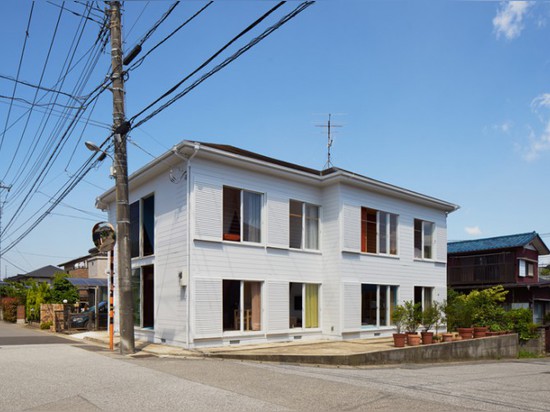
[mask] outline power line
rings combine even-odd
[[[193,15],[185,21],[168,35],[154,46],[144,55],[128,68],[128,71],[132,71],[141,65],[147,56],[148,56],[155,50],[174,35],[180,30],[193,20],[199,15],[214,2],[210,1]]]
[[[215,53],[192,72],[171,88],[131,118],[129,123],[131,123],[138,117],[155,105],[161,100],[173,93],[180,86],[191,77],[206,66],[213,60],[240,38],[250,31],[283,5],[285,4],[285,1],[281,1],[259,18],[247,27]]]
[[[42,86],[35,85],[29,82],[4,75],[0,74],[0,78],[20,84],[33,88],[51,93],[55,93],[67,96],[68,97],[75,100],[80,100],[85,98],[86,97],[78,96],[74,96],[68,93],[58,90],[49,88]]]
[[[315,2],[313,1],[306,1],[300,5],[290,13],[285,16],[275,24],[266,29],[261,35],[255,38],[231,56],[215,67],[210,71],[198,79],[178,94],[144,118],[131,127],[136,128],[143,124],[184,96],[208,78],[235,60],[262,40],[310,6]],[[131,118],[130,122],[134,121],[137,117],[154,104],[160,100],[160,98],[153,103]],[[182,83],[192,75],[189,75],[182,81],[178,85]],[[167,94],[167,91],[161,98]],[[204,68],[204,64],[200,66]],[[172,92],[173,88],[168,92]]]
[[[16,79],[19,79],[21,69],[26,48],[27,42],[29,36],[30,24],[31,24],[34,7],[35,2],[32,2],[26,29],[24,41],[20,58],[17,72]],[[0,140],[0,151],[1,151],[4,140],[6,130],[8,126],[10,116],[12,107],[11,103],[8,111],[4,128],[4,132]],[[15,82],[13,90],[12,97],[14,99],[17,87],[17,82]]]

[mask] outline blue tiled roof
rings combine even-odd
[[[448,254],[461,253],[465,253],[479,251],[522,247],[528,244],[538,237],[538,235],[535,231],[527,233],[488,238],[472,240],[452,242],[448,242]]]

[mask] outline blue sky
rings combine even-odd
[[[318,1],[197,88],[130,134],[129,169],[135,170],[183,139],[208,141],[229,144],[314,168],[322,168],[326,160],[326,134],[315,125],[326,123],[328,113],[333,113],[333,123],[342,125],[334,135],[333,165],[458,204],[462,208],[448,217],[448,239],[459,240],[537,230],[550,243],[550,224],[546,213],[550,195],[545,189],[550,149],[550,4],[543,2],[455,1],[347,1]],[[82,143],[87,139],[99,143],[107,137],[111,116],[111,92],[103,93],[94,107],[88,107],[77,127],[68,134],[57,158],[43,171],[44,180],[32,185],[68,124],[57,123],[61,105],[74,107],[80,102],[61,95],[53,107],[52,93],[41,90],[36,96],[38,104],[28,118],[29,103],[35,98],[35,89],[19,83],[14,95],[14,77],[38,85],[61,8],[44,1],[35,2],[21,67],[20,60],[32,2],[5,0],[0,3],[2,45],[0,79],[0,126],[4,141],[0,149],[0,181],[13,187],[9,194],[2,190],[0,200],[4,201],[2,228],[10,222],[1,243],[7,248],[34,223],[52,197],[90,155]],[[215,3],[132,70],[127,81],[126,114],[131,117],[198,66],[237,33],[277,3],[269,1],[221,1]],[[3,256],[1,271],[3,277],[83,256],[91,246],[91,226],[103,216],[94,207],[94,198],[112,185],[108,160],[90,172],[51,214]],[[85,97],[102,81],[110,65],[109,47],[98,55],[97,65],[89,73],[89,80],[77,89],[101,25],[88,19],[73,59],[74,68],[67,74],[61,91]],[[125,1],[123,28],[126,51],[130,50],[173,3],[162,1]],[[41,85],[54,89],[81,19],[64,10]],[[182,2],[143,45],[143,54],[206,3],[195,1]],[[221,56],[225,58],[301,3],[290,1]],[[78,14],[86,12],[83,3],[68,2],[64,6]],[[47,121],[42,113],[52,107],[56,110]],[[95,9],[89,17],[100,22],[102,15]]]

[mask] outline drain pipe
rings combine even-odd
[[[200,149],[200,143],[194,143],[194,152],[188,157],[182,156],[178,151],[177,146],[174,146],[172,150],[176,156],[186,161],[187,165],[186,169],[187,191],[186,201],[187,203],[187,211],[186,215],[187,221],[187,284],[186,288],[187,296],[187,311],[186,334],[186,341],[187,349],[191,348],[189,340],[190,339],[191,305],[190,303],[191,299],[190,289],[191,285],[191,239],[190,226],[191,213],[190,209],[191,203],[190,199],[191,189],[191,161],[196,155]]]

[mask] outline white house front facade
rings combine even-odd
[[[336,168],[318,171],[266,157],[230,146],[185,141],[130,176],[132,272],[136,337],[191,348],[195,347],[317,338],[340,339],[391,335],[394,331],[390,320],[392,307],[405,300],[414,300],[426,305],[446,298],[446,215],[457,209],[456,205]],[[97,207],[109,211],[111,222],[115,222],[115,195],[113,188],[98,198]]]

